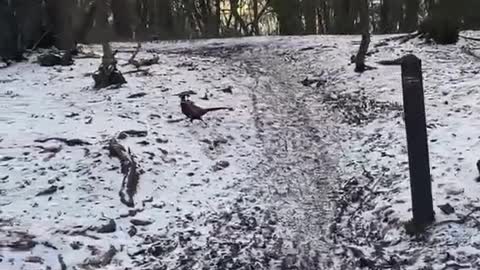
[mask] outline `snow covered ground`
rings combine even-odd
[[[307,37],[270,37],[144,44],[138,59],[159,55],[159,64],[148,67],[149,75],[140,72],[125,74],[128,84],[116,89],[92,90],[92,77],[84,75],[96,70],[100,59],[81,58],[71,67],[44,68],[33,62],[16,64],[0,71],[0,269],[62,269],[61,260],[69,268],[128,269],[353,269],[357,267],[409,269],[451,269],[480,267],[480,244],[476,212],[464,217],[479,204],[476,162],[479,145],[479,60],[464,53],[461,46],[476,47],[465,40],[453,46],[426,45],[417,40],[400,45],[395,40],[372,49],[366,63],[378,68],[358,75],[349,64],[351,55],[357,52],[358,37],[311,36]],[[423,60],[425,92],[436,223],[421,237],[408,237],[403,225],[411,216],[405,132],[402,118],[400,68],[375,65],[375,61],[396,58],[412,52]],[[133,209],[123,205],[118,195],[122,182],[119,160],[110,156],[106,148],[110,139],[114,137],[131,152],[142,171]],[[235,110],[211,112],[204,120],[209,124],[168,121],[182,117],[176,92],[196,90],[192,100],[202,106],[230,106]],[[90,145],[70,146],[57,140],[34,142],[49,137],[84,140]],[[124,66],[131,52],[119,52],[118,57],[122,72],[133,70],[133,66]],[[121,51],[132,51],[136,44],[120,43],[112,46]],[[437,206],[448,203],[456,212],[447,216]],[[306,87],[300,83],[306,77],[319,80]],[[85,46],[83,51],[101,53],[98,46]],[[372,46],[387,37],[373,37]],[[121,131],[140,131],[123,137]],[[232,87],[232,93],[220,90]],[[459,223],[444,220],[466,220]]]

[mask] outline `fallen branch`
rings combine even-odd
[[[35,51],[36,50],[38,46],[45,37],[49,34],[50,34],[50,30],[46,30],[48,31],[44,31],[40,38],[39,37],[39,41],[38,39],[33,46],[32,45],[31,51]]]
[[[86,233],[89,231],[95,231],[95,228],[91,226],[86,228],[78,230],[58,230],[54,232],[56,233],[60,233],[65,234],[71,236],[82,236],[90,238],[95,240],[99,240],[101,238],[94,235],[90,235]]]
[[[480,60],[480,55],[475,54],[471,49],[465,46],[462,46],[462,52],[464,52],[464,53],[477,59]]]
[[[151,74],[149,70],[141,69],[135,69],[137,70],[133,70],[127,71],[123,73],[124,75],[128,74],[139,73],[143,73],[144,76],[152,75]]]
[[[181,118],[177,119],[173,119],[167,120],[167,123],[176,123],[181,122],[188,119],[189,118]]]
[[[134,52],[133,51],[132,55],[128,61],[128,63],[124,65],[130,64],[134,65],[136,55],[138,54],[141,48],[141,44],[142,43],[138,42]]]
[[[112,138],[109,143],[108,148],[111,156],[115,157],[119,159],[121,164],[121,171],[124,176],[122,183],[122,186],[119,192],[120,200],[122,203],[129,207],[134,207],[134,202],[133,198],[136,193],[139,180],[139,174],[137,171],[137,165],[130,151],[131,150],[126,151],[124,147],[118,143],[116,139]]]
[[[480,38],[469,37],[462,35],[460,35],[458,36],[464,39],[475,41],[480,41]]]
[[[377,62],[378,64],[385,65],[401,65],[403,60],[403,57],[400,57],[400,58],[392,60],[382,60]]]
[[[49,137],[51,138],[42,139],[38,139],[34,140],[34,142],[43,143],[53,140],[59,141],[66,144],[68,146],[80,146],[91,145],[91,143],[84,141],[80,139],[68,139],[57,137]]]
[[[462,218],[457,220],[447,220],[441,221],[432,225],[436,226],[440,226],[445,224],[454,223],[459,224],[463,224],[469,219],[473,219],[477,224],[478,227],[480,224],[480,222],[475,218],[470,216],[473,214],[480,211],[480,207],[475,207],[475,208]]]
[[[141,43],[137,43],[137,46],[135,50],[132,54],[132,55],[128,61],[128,63],[123,66],[130,64],[134,66],[138,69],[143,66],[150,66],[158,63],[159,59],[160,58],[156,55],[153,56],[153,58],[147,59],[135,60],[135,58],[140,50],[141,48]]]
[[[62,270],[67,270],[67,267],[65,263],[62,255],[60,254],[58,255],[58,259],[61,269]]]

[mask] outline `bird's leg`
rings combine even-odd
[[[204,124],[206,128],[208,125],[201,117],[200,119]]]

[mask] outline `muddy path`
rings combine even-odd
[[[252,169],[252,182],[248,193],[255,193],[257,198],[264,200],[277,217],[280,225],[276,227],[276,233],[283,236],[280,252],[283,257],[281,265],[293,267],[293,264],[300,269],[327,269],[329,264],[328,254],[331,244],[327,238],[328,230],[334,216],[335,204],[330,192],[338,178],[337,164],[342,152],[339,148],[341,135],[337,123],[336,114],[329,111],[329,107],[323,101],[329,94],[328,85],[304,86],[301,82],[306,75],[332,73],[332,70],[314,70],[296,63],[296,57],[303,57],[297,52],[279,47],[279,43],[264,43],[228,46],[217,45],[215,49],[205,48],[191,52],[199,55],[219,57],[227,63],[242,67],[250,79],[238,81],[241,86],[250,89],[256,133],[262,155],[257,166]]]
[[[269,54],[272,50],[272,46],[267,46],[257,55],[244,60],[246,70],[255,80],[255,85],[252,89],[252,98],[257,134],[263,145],[263,158],[256,169],[255,173],[259,190],[263,191],[266,198],[279,215],[285,229],[291,237],[289,240],[299,256],[303,270],[318,267],[326,267],[328,260],[326,256],[331,245],[326,237],[329,225],[334,214],[335,204],[330,195],[334,182],[338,177],[337,164],[340,153],[337,149],[339,140],[335,125],[323,101],[326,90],[324,86],[316,87],[305,87],[300,82],[304,75],[313,72],[296,65],[293,59],[288,57],[288,51],[277,54]]]

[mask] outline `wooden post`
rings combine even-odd
[[[434,219],[429,161],[428,143],[427,139],[426,122],[422,76],[421,60],[414,55],[410,54],[402,57],[401,63],[404,108],[407,139],[412,202],[413,220],[414,225],[423,226],[433,223]]]

